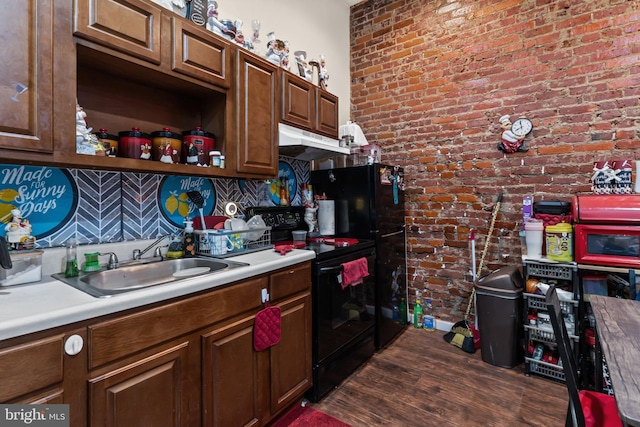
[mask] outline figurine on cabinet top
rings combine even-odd
[[[319,76],[318,78],[319,82],[319,86],[324,90],[326,90],[328,83],[329,76],[328,72],[326,68],[326,63],[325,56],[321,54],[320,56],[319,67]]]
[[[311,83],[312,80],[312,70],[310,69],[306,60],[306,55],[307,55],[306,51],[295,51],[294,54],[298,71],[299,76],[304,78]]]
[[[318,84],[322,89],[326,90],[328,78],[330,77],[326,68],[326,61],[324,55],[320,55],[320,61],[314,59],[309,61],[309,65],[313,67],[313,71],[317,69],[318,73]]]
[[[288,65],[289,43],[278,39],[276,39],[274,31],[267,34],[268,40],[267,46],[266,59],[274,64],[282,67],[288,69]]]
[[[95,135],[91,133],[92,129],[93,128],[87,127],[86,120],[86,113],[80,105],[76,102],[76,152],[79,154],[83,154],[105,156],[105,150],[103,144],[99,141]]]

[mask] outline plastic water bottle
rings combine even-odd
[[[419,297],[418,299],[417,297],[416,302],[414,308],[413,315],[413,319],[414,327],[417,328],[423,328],[422,318],[423,316],[422,306],[421,306]]]
[[[433,315],[433,310],[432,303],[431,299],[427,299],[423,314],[423,329],[430,331],[436,331],[435,324],[435,318]]]

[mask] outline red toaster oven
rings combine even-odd
[[[575,224],[575,259],[578,263],[627,268],[640,268],[640,194],[626,195],[590,195],[577,195],[573,197],[572,206],[572,214]]]

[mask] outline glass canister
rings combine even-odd
[[[573,228],[571,224],[565,223],[559,223],[555,225],[550,225],[545,228],[546,240],[546,258],[559,262],[569,262],[573,261]]]
[[[213,150],[215,145],[215,135],[211,133],[203,131],[201,127],[197,126],[194,130],[182,131],[182,137],[183,141],[182,148],[182,156],[181,158],[183,163],[193,165],[209,165],[209,152]]]
[[[130,131],[123,131],[119,132],[119,152],[121,157],[147,160],[151,159],[151,152],[152,146],[149,134],[140,131],[140,128],[135,127]]]
[[[153,154],[152,156],[153,160],[157,160],[166,163],[179,163],[182,149],[182,138],[179,133],[171,132],[170,128],[166,127],[161,131],[156,131],[151,133],[151,136],[153,148]]]
[[[103,144],[106,155],[110,157],[116,157],[118,154],[118,137],[114,135],[108,134],[106,128],[101,128],[98,132],[94,133],[98,140]]]

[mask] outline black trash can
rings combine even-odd
[[[523,313],[523,278],[518,266],[509,266],[498,269],[479,279],[476,285],[478,326],[480,337],[482,360],[493,365],[507,368],[511,368],[524,362],[523,333],[522,319]]]

